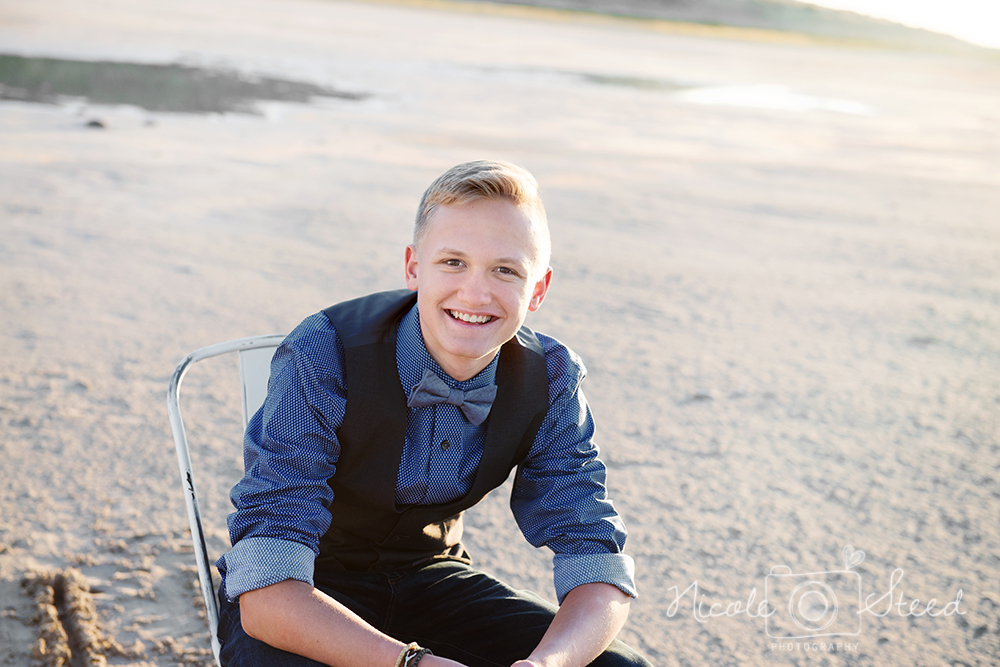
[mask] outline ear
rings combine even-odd
[[[553,270],[549,266],[541,278],[535,283],[529,303],[528,308],[529,311],[537,311],[541,305],[550,286]]]
[[[417,249],[413,244],[407,246],[405,252],[404,265],[405,279],[407,288],[412,291],[417,291],[418,287],[418,279],[417,281],[418,268]]]

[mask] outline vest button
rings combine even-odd
[[[451,446],[449,441],[446,439],[441,442],[440,447],[442,451],[446,451]]]

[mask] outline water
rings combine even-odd
[[[216,113],[235,112],[256,114],[255,102],[263,100],[308,103],[313,97],[327,97],[354,100],[364,99],[367,95],[363,93],[342,91],[309,83],[268,77],[257,77],[233,71],[209,69],[173,64],[163,65],[122,62],[64,60],[52,58],[30,58],[11,55],[0,55],[0,99],[52,104],[59,104],[66,98],[84,98],[92,103],[135,105],[151,111],[196,113]]]

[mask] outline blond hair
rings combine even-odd
[[[547,270],[551,249],[546,215],[538,190],[537,182],[533,175],[522,167],[508,162],[487,160],[477,160],[452,167],[434,181],[423,194],[417,212],[413,236],[413,245],[417,247],[426,235],[430,219],[438,206],[461,205],[480,200],[497,200],[506,199],[515,205],[526,209],[533,224],[532,232],[536,245],[538,263],[541,271]]]

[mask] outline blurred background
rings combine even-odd
[[[553,233],[554,284],[544,307],[527,322],[582,354],[611,496],[628,525],[640,594],[622,637],[659,665],[994,665],[1000,658],[999,324],[1000,320],[1000,67],[995,36],[953,27],[999,25],[993,5],[953,3],[933,21],[893,13],[875,2],[820,7],[783,1],[462,3],[439,0],[346,3],[338,0],[0,1],[0,449],[0,665],[55,664],[51,649],[40,648],[33,604],[19,586],[30,573],[77,568],[88,583],[108,664],[212,664],[164,400],[170,372],[187,351],[222,340],[290,330],[303,318],[342,299],[402,286],[402,260],[418,198],[431,180],[453,164],[477,158],[501,158],[527,166],[540,181]],[[766,576],[778,565],[802,575],[849,567],[873,602],[888,593],[904,604],[829,626],[840,635],[793,648],[770,637],[764,620],[743,613],[711,618],[695,615],[694,582],[704,610],[764,596]],[[216,358],[192,369],[184,383],[183,401],[212,554],[227,550],[228,491],[242,473],[236,361]],[[469,514],[466,540],[479,566],[553,599],[550,556],[520,539],[502,488]],[[916,615],[933,598],[940,609],[960,595],[959,614]],[[866,554],[845,564],[846,545]]]

